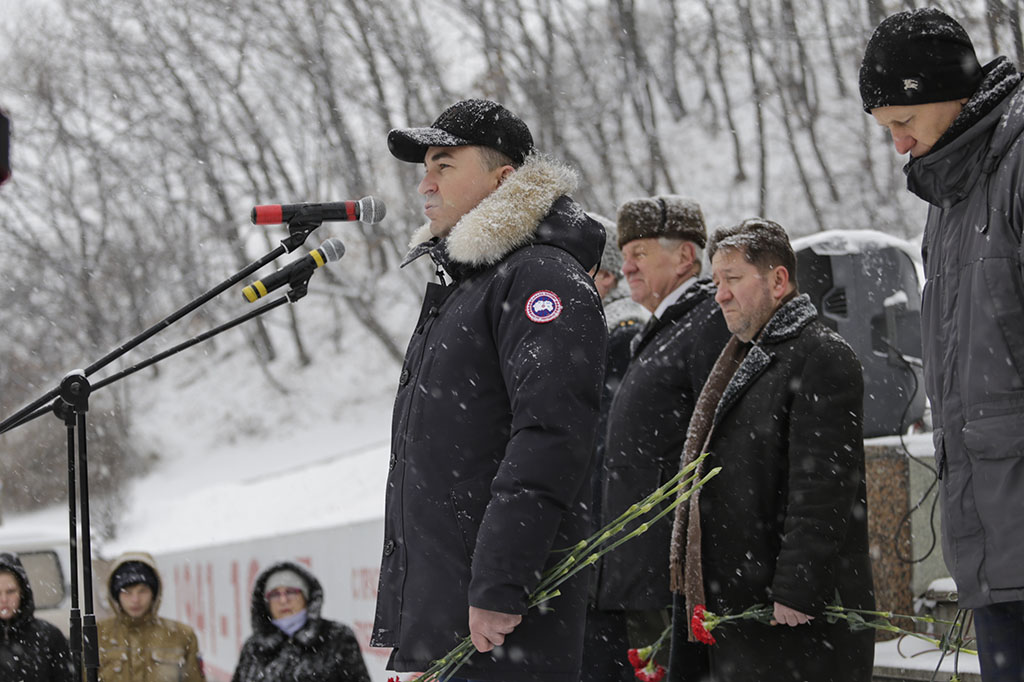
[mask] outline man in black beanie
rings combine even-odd
[[[162,593],[160,575],[155,562],[149,554],[141,552],[129,552],[121,555],[112,563],[107,584],[109,589],[108,599],[113,616],[98,623],[100,666],[98,676],[102,682],[159,682],[170,679],[186,682],[205,682],[196,634],[191,627],[183,623],[159,616]]]
[[[1024,94],[1020,86],[1021,76],[1005,56],[980,66],[967,32],[956,21],[935,8],[890,15],[876,29],[867,46],[859,77],[864,110],[890,131],[898,153],[911,153],[905,169],[909,190],[930,204],[922,245],[926,277],[922,305],[922,333],[926,392],[931,402],[937,467],[941,482],[943,553],[958,589],[960,607],[972,608],[984,682],[1024,681],[1024,496],[1024,251],[1021,246],[1024,215],[1019,193],[1024,185]]]

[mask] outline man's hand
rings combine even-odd
[[[522,620],[522,616],[517,614],[508,614],[469,606],[469,622],[471,641],[479,652],[489,652],[496,646],[502,645],[506,635],[510,634]]]
[[[774,605],[774,612],[772,625],[783,624],[793,627],[807,623],[814,619],[813,617],[776,602]]]

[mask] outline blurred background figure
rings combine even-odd
[[[26,572],[17,556],[7,553],[0,553],[0,680],[14,682],[70,682],[73,678],[73,665],[68,643],[58,628],[52,624],[35,618],[33,594]]]
[[[601,487],[607,417],[611,402],[629,363],[631,342],[650,316],[650,311],[631,299],[630,290],[622,274],[623,256],[618,244],[618,232],[615,222],[601,215],[587,213],[603,226],[606,232],[605,244],[599,268],[593,275],[603,305],[608,331],[607,361],[595,450],[594,468],[591,481],[593,501],[590,507],[593,531],[599,526],[601,517]],[[617,614],[610,615],[596,609],[596,568],[594,568],[595,579],[587,612],[583,658],[580,678],[582,682],[609,682],[613,680],[630,681],[635,674],[626,654],[629,647],[624,620]]]
[[[182,682],[206,682],[201,666],[196,635],[188,625],[158,616],[162,582],[155,561],[148,553],[130,552],[121,555],[112,564],[108,582],[110,606],[115,615],[98,624],[100,666],[98,679],[102,682],[162,682],[167,679]]]
[[[295,563],[284,561],[275,564],[263,571],[257,579],[253,591],[251,613],[253,634],[245,641],[232,682],[277,682],[287,680],[300,680],[304,682],[369,682],[369,676],[357,640],[349,626],[320,617],[324,596],[320,582],[305,569]]]

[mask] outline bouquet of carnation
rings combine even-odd
[[[698,465],[708,454],[704,454],[682,469],[677,475],[643,499],[634,504],[616,519],[568,550],[560,550],[566,555],[559,562],[544,572],[539,583],[529,597],[529,607],[534,608],[558,596],[560,586],[581,571],[594,564],[604,555],[645,532],[655,523],[674,511],[679,504],[689,499],[691,495],[720,471],[718,466],[699,479],[694,473]],[[419,682],[447,682],[476,651],[468,635],[419,677]],[[664,675],[664,667],[659,674],[656,668],[651,671],[650,682],[659,682]],[[639,520],[640,524],[628,532],[624,532],[626,527]],[[663,502],[671,502],[662,507]],[[653,662],[653,652],[649,658]]]

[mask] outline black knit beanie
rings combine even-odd
[[[140,561],[127,561],[117,568],[110,578],[110,590],[113,597],[116,601],[121,590],[132,585],[141,583],[149,586],[155,597],[159,590],[159,581],[155,572],[150,566]]]
[[[961,25],[945,13],[934,7],[896,13],[882,21],[874,31],[866,47],[860,70],[859,83],[864,110],[869,113],[872,109],[885,106],[904,106],[956,100],[969,97],[977,90],[983,76],[971,39]]]

